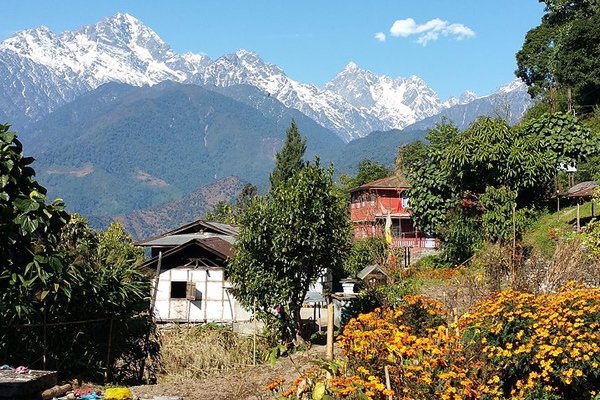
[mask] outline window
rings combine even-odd
[[[409,199],[410,199],[407,193],[405,192],[403,192],[402,195],[402,208],[405,209],[408,207],[409,203]]]
[[[201,293],[196,291],[195,282],[175,281],[171,281],[171,299],[177,299],[198,300],[199,296],[201,299]]]
[[[172,281],[171,284],[171,298],[179,299],[180,298],[186,298],[187,296],[187,282],[183,281]]]

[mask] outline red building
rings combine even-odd
[[[358,239],[370,237],[385,237],[384,229],[387,216],[390,214],[392,239],[391,246],[396,247],[408,247],[418,250],[429,248],[436,248],[438,244],[435,238],[429,238],[424,234],[416,230],[413,224],[408,206],[410,200],[408,195],[409,183],[400,177],[395,175],[370,182],[350,190],[351,200],[350,208],[351,218],[354,228],[354,238]]]

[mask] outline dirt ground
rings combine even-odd
[[[131,389],[135,397],[146,398],[151,398],[155,396],[178,396],[186,400],[251,400],[266,400],[272,398],[269,392],[264,391],[264,387],[276,378],[285,378],[284,386],[289,385],[301,372],[314,365],[313,361],[322,359],[325,353],[325,346],[313,346],[307,351],[280,358],[273,367],[266,363],[247,367],[241,370],[235,370],[224,371],[199,379],[192,379],[184,381],[170,382],[165,378],[156,385],[147,385],[132,387]]]

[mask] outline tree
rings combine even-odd
[[[296,122],[292,119],[290,127],[286,133],[286,138],[282,149],[277,153],[275,166],[270,178],[271,188],[274,188],[283,183],[286,183],[296,172],[304,167],[303,157],[306,149],[306,140],[301,138],[297,128]]]
[[[215,204],[212,210],[206,213],[203,218],[209,221],[224,223],[235,223],[236,218],[234,214],[234,210],[232,206],[228,202],[221,200]]]
[[[45,189],[34,180],[35,172],[31,167],[32,158],[24,157],[21,144],[6,125],[0,125],[0,256],[0,359],[7,363],[42,368],[42,354],[46,368],[58,370],[60,374],[98,379],[106,369],[117,380],[131,377],[133,372],[148,355],[148,345],[157,350],[156,342],[148,339],[154,327],[147,313],[150,278],[136,267],[143,257],[143,251],[135,247],[132,241],[119,224],[113,224],[106,232],[98,233],[92,230],[82,218],[65,214],[61,200],[46,204]],[[111,365],[106,365],[109,323],[112,327]],[[93,324],[69,324],[75,321],[99,319]],[[46,325],[42,331],[35,325]]]
[[[243,214],[245,210],[254,197],[256,197],[258,193],[258,189],[254,184],[246,183],[238,195],[236,199],[235,206],[235,214],[239,219],[239,216]]]
[[[233,286],[232,292],[242,305],[250,309],[255,305],[267,318],[276,305],[287,305],[292,316],[292,332],[298,332],[300,325],[300,308],[310,285],[328,268],[341,268],[350,243],[350,225],[345,201],[335,190],[332,168],[324,170],[317,162],[299,170],[287,183],[275,186],[267,196],[253,198],[240,220],[241,228],[234,248],[235,256],[227,269],[229,279]]]
[[[354,188],[375,180],[387,177],[393,173],[391,169],[378,162],[367,159],[363,159],[359,164],[356,175],[354,177],[346,175],[340,176],[339,181],[341,185],[341,190],[348,198],[348,192]]]
[[[344,265],[344,270],[348,276],[354,277],[366,266],[374,264],[380,265],[384,264],[388,255],[388,245],[384,238],[367,238],[355,241],[352,246]]]
[[[512,224],[497,224],[507,217],[512,220],[512,206],[517,208],[516,215],[520,226],[525,223],[529,210],[540,207],[552,192],[553,179],[559,166],[576,164],[597,153],[600,142],[596,134],[580,124],[571,114],[554,113],[531,119],[518,126],[510,127],[503,120],[484,117],[478,119],[460,134],[454,126],[446,124],[438,125],[427,134],[429,142],[422,151],[420,160],[413,161],[408,173],[412,184],[410,191],[413,217],[417,227],[426,232],[441,235],[445,248],[449,250],[446,259],[451,262],[464,261],[478,244],[478,237],[485,233],[489,240],[504,242],[512,235]],[[482,233],[480,220],[486,225]]]
[[[375,180],[384,178],[392,174],[392,170],[384,165],[378,162],[367,159],[363,159],[359,164],[356,176],[354,179],[354,183],[355,187]]]
[[[64,205],[60,199],[46,204],[46,190],[34,180],[35,172],[30,166],[33,161],[32,157],[24,157],[22,146],[14,132],[9,132],[9,125],[0,125],[0,224],[2,231],[0,238],[0,258],[2,265],[0,269],[0,326],[6,326],[14,321],[29,322],[37,318],[44,311],[51,298],[69,298],[71,289],[69,277],[73,272],[71,267],[62,263],[55,250],[60,232],[68,219],[68,215],[63,211]]]
[[[529,91],[532,96],[544,95],[550,88],[564,89],[573,88],[575,101],[580,105],[592,105],[600,102],[600,65],[597,60],[600,55],[597,44],[600,39],[600,4],[595,0],[539,0],[546,4],[546,12],[540,25],[527,33],[522,49],[516,55],[518,68],[515,73],[529,86]]]
[[[407,169],[408,176],[411,182],[411,187],[409,191],[410,198],[410,207],[413,212],[413,220],[419,229],[430,234],[438,233],[441,225],[445,220],[448,210],[453,203],[454,190],[451,186],[450,175],[449,171],[443,167],[442,163],[445,157],[445,150],[452,139],[459,134],[458,129],[454,124],[444,122],[429,130],[426,136],[428,143],[421,150],[420,159],[411,161],[412,167]]]
[[[257,194],[257,187],[249,183],[246,183],[236,198],[234,205],[222,200],[216,203],[211,211],[207,212],[203,217],[206,220],[230,224],[237,224],[240,216],[243,214],[246,208],[251,201]]]

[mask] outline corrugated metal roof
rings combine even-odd
[[[410,184],[407,180],[400,176],[396,174],[391,176],[366,183],[358,187],[354,188],[349,191],[350,193],[361,190],[372,189],[405,189],[410,188]]]
[[[593,192],[598,186],[597,182],[591,181],[585,181],[587,182],[582,182],[570,188],[566,193],[566,197],[587,197],[592,196]]]
[[[193,240],[205,240],[211,238],[219,238],[231,244],[235,241],[235,238],[229,235],[218,234],[205,232],[199,232],[201,233],[179,234],[159,237],[154,239],[149,240],[145,242],[138,243],[139,246],[155,247],[166,246],[178,246]]]
[[[163,234],[146,239],[142,242],[136,244],[144,247],[145,243],[151,242],[157,239],[169,236],[177,235],[201,233],[209,233],[227,235],[237,236],[239,229],[238,227],[234,225],[216,222],[201,220],[197,220],[188,224],[187,224]]]
[[[208,238],[201,241],[202,244],[211,249],[229,258],[233,258],[234,254],[232,250],[232,243],[225,239],[232,237],[227,236],[225,237],[218,237]]]

